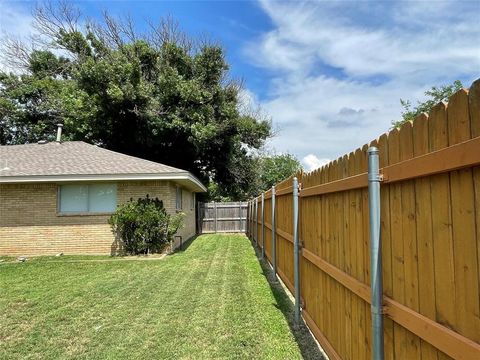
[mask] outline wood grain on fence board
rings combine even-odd
[[[432,211],[431,202],[431,179],[427,177],[415,179],[415,200],[416,207],[415,211],[418,257],[418,312],[430,319],[435,320],[435,308],[434,265],[433,234],[431,215]],[[414,156],[418,157],[428,153],[429,149],[428,145],[429,133],[428,135],[429,117],[425,114],[420,114],[413,123],[413,142]],[[422,359],[438,359],[437,351],[432,345],[421,339],[420,346],[420,350]]]

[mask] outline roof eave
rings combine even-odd
[[[181,180],[187,180],[191,185],[192,192],[206,192],[207,190],[205,186],[194,176],[188,172],[175,172],[177,173],[153,174],[83,174],[53,175],[39,175],[17,176],[0,176],[0,184],[37,183],[60,182],[72,182],[95,181],[117,181],[168,180],[172,181]]]

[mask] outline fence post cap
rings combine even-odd
[[[372,146],[368,148],[367,152],[369,155],[372,154],[378,154],[379,151],[377,147],[373,146]]]

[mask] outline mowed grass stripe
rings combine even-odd
[[[194,240],[186,250],[157,261],[130,261],[98,262],[86,260],[82,262],[58,262],[58,258],[33,260],[25,263],[5,263],[0,266],[0,358],[19,359],[70,358],[135,359],[153,358],[162,359],[290,359],[301,358],[301,354],[283,313],[288,312],[291,305],[285,294],[271,289],[265,278],[250,242],[242,235],[212,235],[202,235]]]

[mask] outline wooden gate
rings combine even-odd
[[[241,232],[245,232],[246,228],[247,202],[210,202],[208,203],[199,203],[198,210],[198,225],[199,233],[220,233]]]

